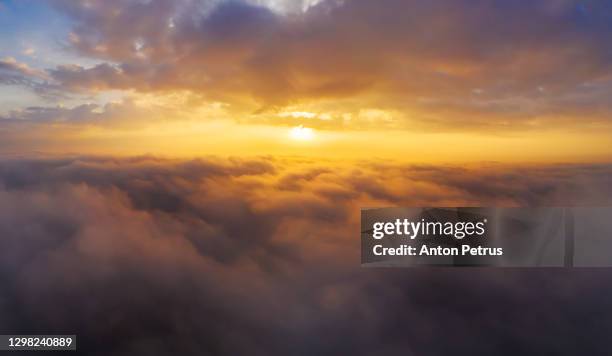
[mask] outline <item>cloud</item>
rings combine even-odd
[[[427,355],[488,353],[507,354],[553,351],[557,354],[600,353],[606,349],[607,294],[600,281],[610,277],[606,270],[529,270],[525,271],[463,270],[373,270],[359,268],[357,236],[359,206],[468,204],[537,205],[610,203],[610,165],[527,167],[491,166],[470,167],[381,165],[363,162],[335,170],[315,162],[267,158],[251,159],[170,160],[154,158],[77,157],[48,159],[26,158],[3,159],[0,163],[0,295],[1,329],[7,332],[49,333],[77,333],[79,351],[95,355],[162,354],[303,355],[331,355],[342,354]],[[595,311],[604,324],[588,323]]]
[[[505,1],[444,1],[433,4],[427,1],[406,2],[397,0],[371,1],[322,1],[302,12],[278,12],[269,4],[228,1],[116,1],[58,2],[58,6],[76,21],[70,43],[81,54],[107,61],[92,67],[63,66],[49,72],[64,87],[79,90],[133,89],[145,92],[189,90],[214,100],[230,103],[237,109],[263,110],[316,103],[321,108],[331,102],[339,103],[349,112],[372,108],[399,111],[396,120],[442,121],[448,125],[473,121],[531,120],[535,117],[572,116],[584,110],[583,97],[593,98],[589,103],[597,108],[588,118],[597,122],[610,116],[607,100],[611,70],[609,23],[612,9],[602,2],[538,1],[527,4],[510,4]]]
[[[31,67],[27,64],[19,61],[12,57],[5,57],[0,60],[0,85],[22,86],[32,91],[41,97],[47,99],[56,99],[68,96],[64,88],[51,77],[47,71]]]
[[[6,57],[1,59],[0,60],[0,84],[10,84],[31,85],[32,81],[38,79],[50,79],[44,71],[32,68],[26,64],[18,61],[12,57]]]

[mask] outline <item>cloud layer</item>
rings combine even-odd
[[[609,204],[612,199],[610,165],[528,167],[484,166],[468,168],[431,166],[380,165],[364,162],[342,167],[315,161],[262,158],[254,160],[216,159],[185,161],[144,157],[127,159],[82,157],[61,159],[4,159],[0,164],[0,305],[2,333],[78,333],[80,351],[88,354],[121,355],[137,354],[328,355],[346,354],[425,355],[492,353],[504,355],[553,352],[557,354],[596,353],[607,349],[604,336],[611,330],[607,288],[600,283],[610,276],[605,270],[532,270],[522,271],[462,270],[371,270],[359,268],[358,206],[415,205],[576,205]]]
[[[585,125],[609,128],[611,79],[612,8],[602,1],[545,0],[519,4],[502,1],[413,1],[388,0],[265,1],[184,0],[171,2],[160,0],[65,1],[54,0],[55,8],[68,19],[72,31],[66,36],[65,50],[77,57],[57,67],[34,70],[13,59],[0,61],[0,83],[24,85],[50,97],[88,95],[116,90],[140,94],[189,93],[201,103],[223,103],[234,117],[270,124],[287,124],[287,111],[311,111],[310,125],[324,128],[413,128],[416,123],[446,130],[465,128],[495,130],[576,126]],[[383,114],[376,117],[366,114],[378,111]]]
[[[279,13],[263,5],[244,2],[208,1],[182,1],[178,2],[118,0],[114,1],[60,1],[60,8],[71,16],[77,23],[71,36],[71,44],[79,53],[106,61],[91,68],[69,65],[52,70],[51,75],[66,87],[76,89],[135,89],[141,91],[191,90],[208,98],[250,108],[254,105],[264,109],[299,104],[342,100],[346,111],[358,106],[399,110],[404,115],[417,109],[419,118],[429,112],[456,116],[449,121],[486,114],[513,118],[554,115],[573,115],[575,111],[589,110],[592,119],[609,115],[609,104],[602,98],[610,89],[611,60],[610,53],[612,8],[603,2],[543,1],[516,4],[505,1],[443,1],[433,4],[428,1],[322,1],[302,12]]]

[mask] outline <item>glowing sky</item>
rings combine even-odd
[[[360,268],[359,259],[360,208],[399,206],[612,206],[612,1],[593,0],[0,0],[0,328],[10,333],[57,334],[78,333],[80,353],[91,355],[437,355],[608,354],[611,314],[608,270],[548,269],[544,270],[434,269],[397,270]]]
[[[605,161],[610,159],[612,72],[612,5],[599,1],[554,0],[525,2],[491,1],[308,0],[227,1],[221,0],[120,0],[44,1],[0,1],[0,153],[90,153],[127,155],[149,153],[168,156],[233,155],[310,155],[334,158],[378,157],[415,161]]]

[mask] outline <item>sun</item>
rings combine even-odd
[[[289,133],[290,137],[295,140],[304,141],[309,141],[313,139],[314,137],[314,130],[310,128],[307,128],[302,125],[300,125],[292,128]]]

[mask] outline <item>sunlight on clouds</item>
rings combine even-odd
[[[48,154],[84,154],[128,156],[148,154],[166,157],[201,157],[213,155],[228,156],[257,156],[322,158],[342,161],[373,160],[382,162],[447,163],[492,161],[503,162],[600,162],[609,159],[609,136],[604,132],[597,134],[568,134],[562,131],[534,132],[530,134],[495,136],[466,133],[438,133],[378,130],[358,131],[316,130],[302,125],[290,128],[270,125],[238,123],[232,119],[210,120],[183,119],[165,120],[154,119],[148,122],[143,120],[140,125],[84,125],[67,122],[58,122],[44,126],[46,130],[39,130],[33,123],[13,124],[15,128],[9,136],[0,132],[0,152],[25,154],[42,150]]]
[[[577,161],[609,159],[609,140],[612,124],[609,99],[612,82],[607,57],[610,31],[598,32],[598,25],[608,23],[610,8],[602,3],[589,4],[594,26],[581,28],[566,20],[575,14],[573,8],[563,6],[551,12],[545,1],[536,1],[530,9],[493,2],[479,7],[477,13],[455,1],[430,2],[311,0],[179,1],[122,1],[59,1],[56,10],[66,16],[66,23],[51,36],[40,38],[22,34],[14,46],[22,51],[0,59],[0,120],[0,150],[135,154],[150,153],[183,156],[209,154],[234,155],[299,155],[342,158],[366,157],[418,161],[496,160],[501,161]],[[498,23],[505,31],[481,32],[492,23]],[[49,44],[59,37],[65,50]],[[426,35],[415,28],[427,28]]]
[[[310,128],[305,127],[301,125],[291,129],[289,134],[292,139],[302,141],[309,141],[313,139],[314,137],[314,130]]]
[[[279,116],[282,117],[303,118],[310,119],[317,117],[317,114],[311,112],[299,111],[295,111],[293,112],[283,112],[279,113]]]

